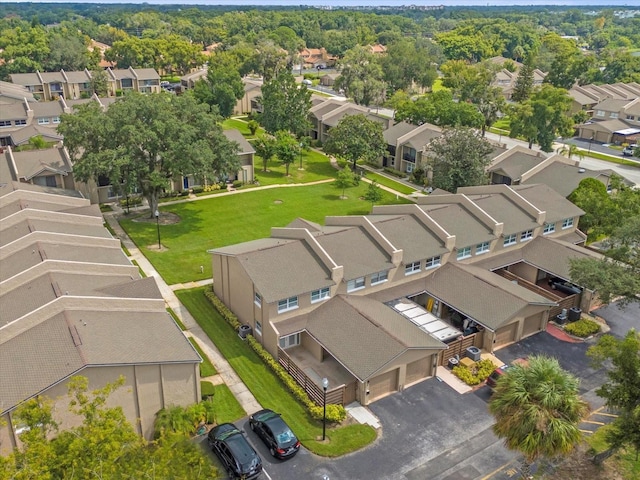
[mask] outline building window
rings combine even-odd
[[[471,247],[464,247],[460,249],[459,249],[457,253],[457,260],[460,260],[471,257]]]
[[[635,116],[633,115],[627,115],[626,118],[628,120],[635,120]]]
[[[58,116],[54,116],[56,117],[52,117],[52,123],[57,124],[61,123],[60,122],[60,117]]]
[[[361,289],[365,287],[365,279],[364,277],[360,277],[355,279],[347,281],[347,291],[349,292]]]
[[[517,235],[515,234],[509,234],[511,235],[506,235],[504,238],[504,246],[509,246],[515,244],[517,240]]]
[[[283,300],[279,300],[278,303],[278,313],[280,313],[292,310],[298,308],[298,298],[297,296],[293,296]]]
[[[300,345],[300,333],[296,333],[288,336],[282,337],[279,340],[279,344],[280,348],[284,349]]]
[[[610,114],[610,118],[615,119],[617,119],[619,116],[617,112],[611,112]]]
[[[371,279],[371,285],[373,285],[381,283],[386,282],[388,278],[388,271],[383,271],[372,274]]]
[[[489,252],[489,242],[487,241],[488,242],[483,242],[477,245],[476,246],[476,255],[478,255]]]
[[[121,83],[122,88],[133,88],[133,83],[132,79],[123,79],[122,78]]]
[[[521,241],[526,241],[531,239],[533,235],[533,230],[528,230],[521,233]]]
[[[21,119],[19,120],[15,120],[14,125],[17,126],[25,126],[27,125],[27,121],[25,119]]]
[[[326,287],[321,289],[312,291],[311,294],[311,303],[319,302],[320,301],[330,298],[330,287]]]
[[[603,117],[605,116],[605,112],[602,110],[597,110],[595,114],[598,117]]]
[[[255,325],[255,332],[260,335],[262,335],[262,327],[260,322],[256,320]]]
[[[571,228],[573,225],[573,218],[566,218],[568,219],[564,219],[562,225],[562,229],[564,229]]]
[[[50,122],[49,118],[42,117],[37,119],[39,125],[43,125],[51,123]]]
[[[434,257],[428,258],[425,263],[425,269],[429,269],[437,267],[441,265],[441,256],[436,256]]]
[[[555,223],[545,223],[543,231],[543,234],[545,235],[556,232],[555,231]]]
[[[261,308],[262,298],[260,294],[256,292],[254,294],[254,303],[260,308]]]
[[[9,127],[11,126],[11,121],[7,120],[3,121],[0,121],[0,128]]]
[[[421,265],[420,261],[416,261],[408,264],[405,267],[405,275],[410,275],[419,272],[421,269]]]

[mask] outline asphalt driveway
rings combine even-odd
[[[640,302],[631,303],[621,308],[617,302],[597,309],[592,313],[604,319],[611,328],[611,334],[619,338],[623,338],[630,329],[633,328],[640,332]]]

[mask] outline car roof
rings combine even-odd
[[[229,448],[236,459],[243,465],[249,463],[253,459],[257,457],[257,454],[242,434],[240,433],[231,435],[224,440],[224,442]]]

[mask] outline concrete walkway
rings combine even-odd
[[[207,280],[169,286],[124,231],[117,220],[115,212],[109,212],[104,214],[105,219],[131,255],[130,259],[135,261],[147,276],[155,278],[167,306],[175,312],[187,329],[184,333],[188,337],[193,337],[197,343],[216,368],[218,375],[201,379],[217,384],[224,382],[229,388],[247,414],[253,413],[261,409],[262,407],[240,379],[236,373],[207,335],[196,322],[190,313],[180,302],[174,292],[176,290],[212,284],[212,280]]]

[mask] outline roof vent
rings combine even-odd
[[[586,170],[584,168],[580,168],[578,171],[578,173],[585,173]]]

